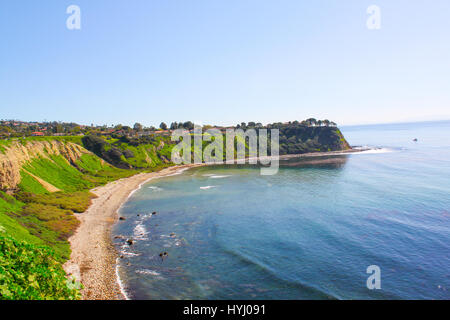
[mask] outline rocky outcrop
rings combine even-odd
[[[62,155],[69,163],[73,164],[84,154],[90,152],[79,145],[69,142],[63,142],[58,140],[46,141],[12,141],[8,146],[3,146],[3,150],[0,151],[0,189],[5,190],[10,190],[15,189],[21,180],[20,172],[23,165],[36,158],[49,158],[53,155]]]

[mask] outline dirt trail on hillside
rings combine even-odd
[[[118,255],[111,239],[111,228],[118,219],[118,210],[127,199],[132,191],[136,190],[141,184],[152,179],[166,176],[174,173],[181,169],[198,166],[199,165],[189,165],[170,167],[154,173],[143,173],[127,178],[112,182],[92,190],[96,197],[87,211],[77,216],[81,223],[75,234],[69,239],[72,251],[71,258],[64,266],[66,272],[80,280],[84,286],[82,293],[83,299],[90,300],[109,300],[124,299],[116,275],[116,263]]]
[[[61,190],[49,183],[42,179],[38,177],[26,170],[22,168],[23,171],[38,181],[45,189],[51,193],[57,192],[61,191]]]

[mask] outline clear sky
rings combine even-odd
[[[311,117],[333,120],[339,124],[355,124],[450,119],[450,0],[341,0],[79,0],[1,0],[0,5],[0,119],[73,121],[84,124],[131,124],[158,125],[162,121],[194,121],[205,124],[231,125],[242,121],[269,122],[300,120]],[[73,3],[81,8],[81,30],[66,29],[67,7]],[[381,8],[381,30],[369,30],[366,25],[368,7],[373,4]]]

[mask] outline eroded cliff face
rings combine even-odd
[[[69,163],[75,163],[84,153],[91,153],[79,145],[69,142],[54,141],[25,141],[27,142],[14,141],[8,146],[3,147],[5,150],[0,151],[0,189],[5,190],[11,190],[15,189],[21,180],[20,172],[23,165],[32,160],[39,157],[49,159],[51,155],[62,155]]]

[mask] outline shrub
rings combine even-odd
[[[123,153],[125,157],[125,158],[129,159],[127,158],[132,158],[134,157],[134,153],[129,149],[127,149],[123,151]]]
[[[80,293],[75,287],[74,282],[68,281],[61,265],[55,257],[55,252],[48,247],[32,245],[25,242],[19,242],[9,237],[4,237],[0,235],[0,300],[75,300],[80,299]]]
[[[60,240],[67,239],[75,231],[79,224],[78,220],[73,214],[71,210],[60,209],[60,208],[50,205],[46,205],[38,203],[28,203],[23,209],[21,215],[25,216],[30,216],[35,217],[39,220],[44,223],[47,228],[57,233]]]
[[[91,151],[97,155],[101,157],[104,150],[104,146],[108,144],[101,138],[96,136],[90,135],[82,138],[82,142],[85,148]]]

